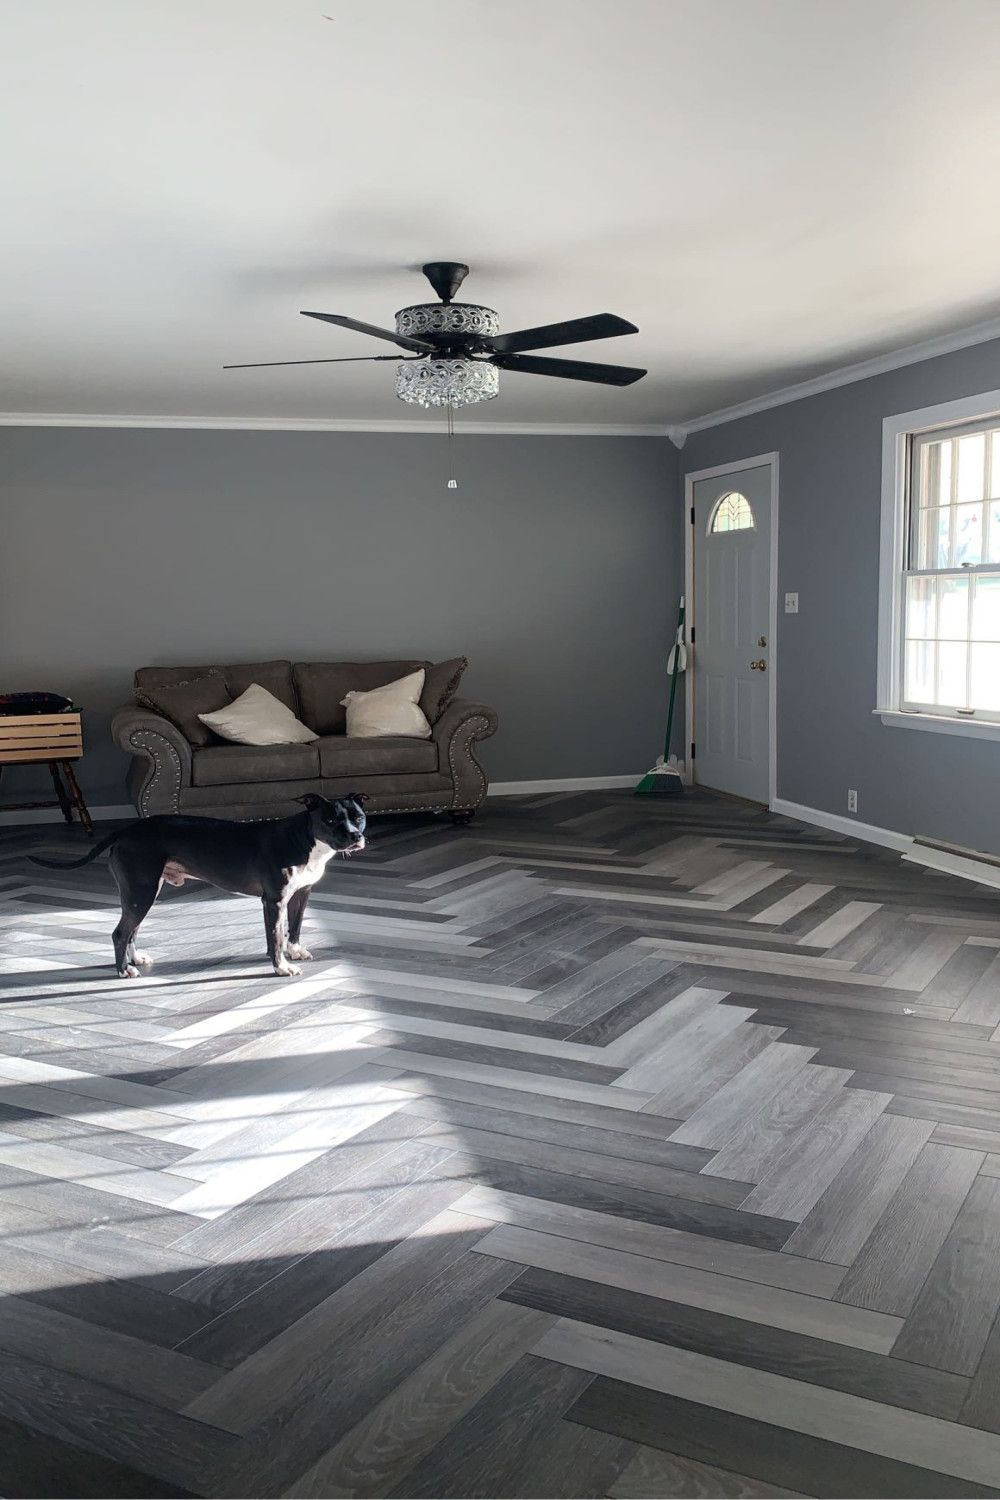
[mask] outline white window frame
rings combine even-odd
[[[878,644],[877,705],[874,711],[885,725],[975,738],[1000,740],[1000,721],[958,716],[943,711],[939,713],[902,709],[904,573],[907,557],[909,517],[909,467],[911,438],[938,429],[964,426],[973,422],[1000,421],[1000,389],[888,417],[883,420],[882,485]]]

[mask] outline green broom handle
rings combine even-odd
[[[671,737],[677,682],[679,671],[679,649],[675,649],[675,657],[673,671],[671,675],[671,686],[669,700],[667,724],[663,759],[665,765],[669,763]],[[679,610],[677,626],[678,631],[683,627],[685,610],[684,596],[682,596]]]

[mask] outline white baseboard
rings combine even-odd
[[[0,813],[0,826],[14,826],[57,823],[64,821],[62,813],[58,808],[49,809],[41,808],[10,811]],[[89,808],[92,821],[131,819],[135,817],[135,811],[131,804],[93,806]]]
[[[1000,888],[1000,867],[992,863],[950,853],[914,842],[912,846],[903,856],[904,860],[925,866],[940,872],[969,879],[983,885]]]
[[[821,827],[858,840],[898,850],[905,860],[943,873],[968,879],[979,884],[1000,888],[1000,866],[919,843],[912,836],[781,799],[775,799],[771,810],[801,822]]]
[[[608,776],[500,782],[490,782],[488,796],[507,796],[566,791],[601,790],[635,787],[645,773],[640,772],[629,776]]]
[[[772,811],[799,821],[826,829],[848,837],[905,852],[910,850],[914,842],[912,836],[862,822],[853,818],[831,813],[776,797],[771,806]]]

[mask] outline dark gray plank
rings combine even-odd
[[[894,1356],[964,1375],[975,1374],[993,1321],[1000,1306],[1000,1179],[980,1175],[973,1183],[894,1347]]]
[[[53,1496],[73,1496],[85,1500],[182,1500],[193,1492],[61,1440],[51,1435],[41,1438],[36,1430],[8,1418],[0,1417],[0,1487],[7,1500],[46,1500]]]
[[[833,1299],[905,1317],[911,1309],[981,1165],[982,1154],[930,1143],[924,1147],[836,1292]]]
[[[806,1495],[841,1500],[905,1500],[995,1496],[997,1490],[772,1425],[598,1375],[569,1411],[568,1419],[632,1441],[714,1465]]]
[[[886,1356],[687,1305],[529,1267],[502,1295],[505,1300],[558,1316],[690,1350],[732,1363],[740,1364],[952,1421],[956,1420],[969,1391],[967,1380]]]
[[[536,1443],[543,1445],[554,1427],[590,1383],[591,1375],[526,1356],[389,1494],[414,1500],[418,1497],[462,1497],[480,1495],[514,1495],[534,1492],[521,1490],[518,1485],[531,1474],[524,1461]],[[617,1471],[607,1477],[609,1485],[631,1457],[631,1448],[621,1448]],[[580,1494],[599,1495],[606,1491],[586,1487]]]

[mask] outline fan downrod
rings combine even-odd
[[[422,271],[429,281],[435,293],[445,305],[450,304],[469,272],[469,268],[466,264],[451,262],[433,262],[422,265]]]

